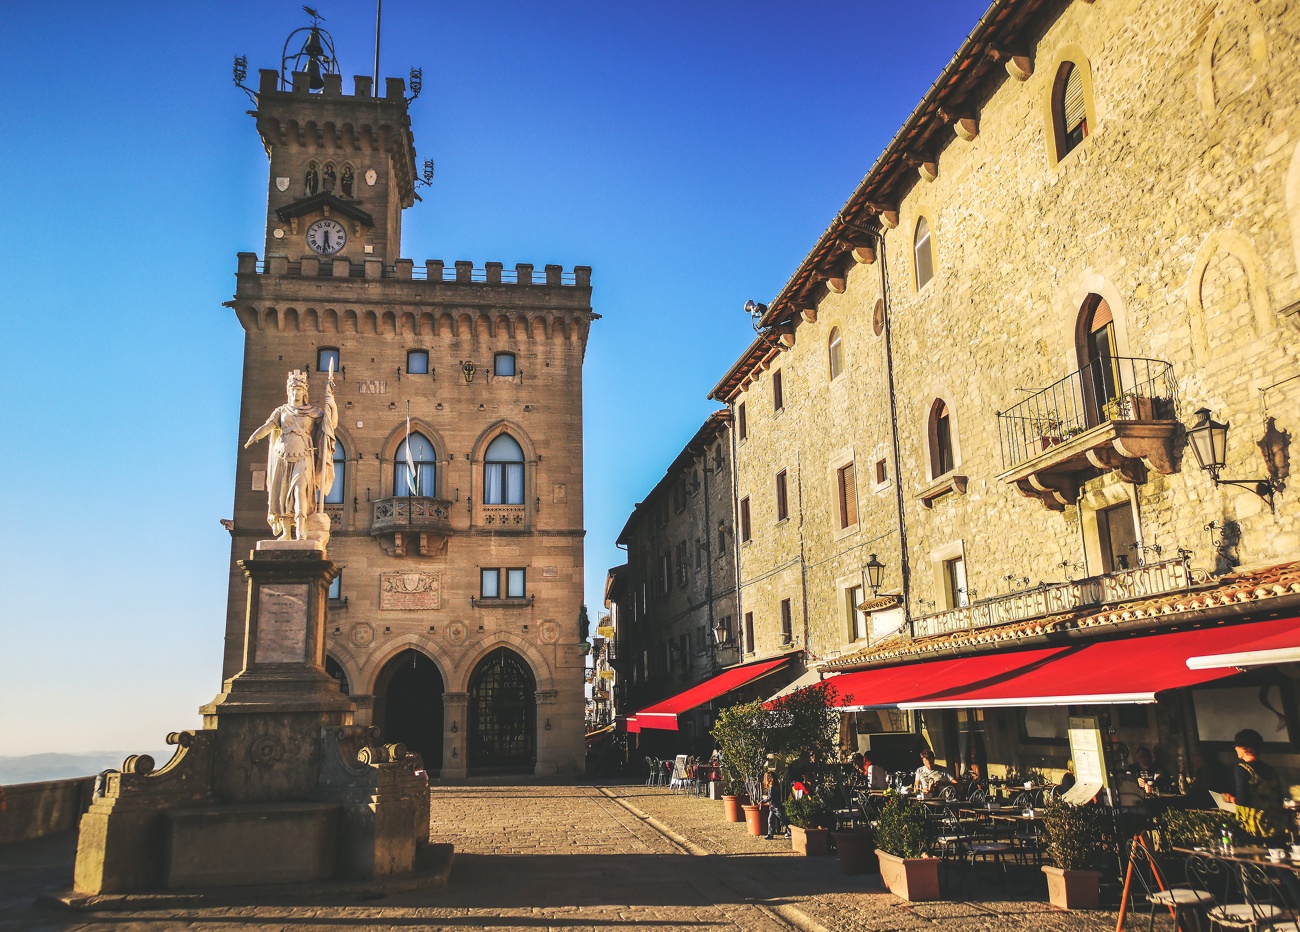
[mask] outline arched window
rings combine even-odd
[[[514,353],[504,352],[494,354],[494,376],[499,377],[512,377],[516,375],[516,359]]]
[[[394,496],[411,496],[436,497],[436,457],[433,445],[424,435],[417,432],[411,434],[398,448],[394,462]]]
[[[1080,144],[1089,133],[1082,71],[1074,62],[1066,61],[1060,65],[1053,89],[1052,112],[1056,134],[1057,160],[1062,158]]]
[[[343,197],[350,198],[354,196],[355,178],[353,168],[349,165],[345,165],[342,170],[340,181],[340,192]]]
[[[333,193],[337,183],[337,175],[335,167],[332,162],[326,162],[321,174],[321,190],[326,193]]]
[[[315,195],[319,189],[319,173],[317,164],[314,160],[308,163],[304,179],[304,194],[307,196]]]
[[[839,328],[833,328],[830,333],[828,345],[829,365],[829,377],[833,380],[839,376],[843,368],[843,350],[841,336]]]
[[[953,450],[951,419],[947,404],[941,399],[937,399],[932,406],[929,427],[931,478],[937,478],[951,471],[956,466]]]
[[[333,455],[334,479],[331,487],[327,490],[324,500],[324,504],[342,504],[344,500],[344,493],[346,466],[346,452],[342,444],[336,441]]]
[[[484,505],[518,505],[524,503],[524,453],[518,442],[508,434],[501,434],[488,445],[484,459]]]
[[[929,224],[925,217],[920,217],[917,222],[914,237],[914,263],[917,291],[922,288],[933,278],[933,259]]]
[[[1084,382],[1089,394],[1084,399],[1090,427],[1105,420],[1108,406],[1119,394],[1118,348],[1112,311],[1107,301],[1099,295],[1091,294],[1085,301],[1081,309],[1076,339],[1080,369],[1085,371]]]

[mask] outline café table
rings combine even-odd
[[[1235,846],[1226,851],[1202,848],[1174,846],[1172,850],[1186,859],[1186,872],[1188,881],[1216,896],[1216,903],[1207,914],[1212,921],[1220,925],[1253,926],[1277,925],[1284,920],[1295,921],[1300,914],[1300,861],[1284,856],[1278,860],[1269,859],[1266,848],[1253,846]]]

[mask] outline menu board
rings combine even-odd
[[[1076,784],[1060,797],[1065,802],[1080,805],[1093,799],[1100,790],[1109,786],[1102,735],[1098,719],[1090,716],[1079,717],[1071,716],[1068,723],[1068,736],[1075,769]]]

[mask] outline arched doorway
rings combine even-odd
[[[376,704],[374,721],[380,725],[384,743],[404,743],[408,750],[421,754],[427,772],[432,775],[440,772],[443,750],[443,701],[444,683],[436,663],[419,650],[406,649],[387,663],[378,678],[375,691]]]
[[[476,667],[470,679],[468,695],[468,768],[471,773],[532,773],[536,760],[536,682],[528,663],[515,652],[503,647],[490,652]]]

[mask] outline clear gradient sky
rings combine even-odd
[[[267,165],[243,94],[231,84],[231,58],[246,53],[251,71],[276,66],[286,34],[307,21],[296,1],[27,3],[0,0],[0,105],[6,137],[1,201],[8,226],[0,304],[0,363],[6,385],[0,434],[0,754],[161,748],[166,731],[198,726],[197,707],[218,692],[230,538],[217,522],[231,512],[241,360],[241,329],[222,303],[233,295],[236,252],[262,250]],[[607,567],[624,561],[613,542],[627,517],[713,406],[705,396],[753,336],[742,304],[775,296],[984,10],[984,0],[936,0],[923,6],[885,2],[429,2],[386,0],[381,69],[388,76],[422,65],[425,91],[411,109],[417,153],[438,163],[435,184],[405,216],[404,251],[409,258],[593,266],[594,310],[585,377],[587,600],[595,619]],[[346,79],[372,69],[375,0],[318,0]]]

